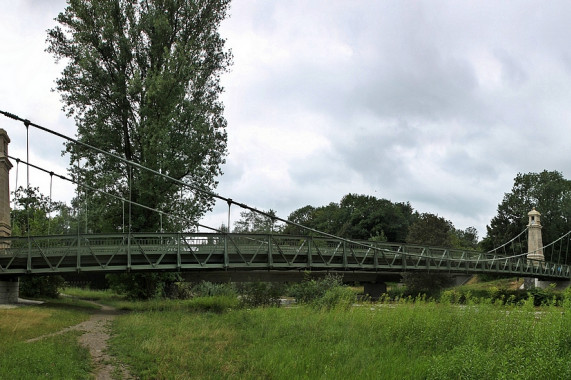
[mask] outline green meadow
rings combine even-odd
[[[79,332],[74,331],[28,343],[27,340],[59,331],[63,328],[77,324],[85,320],[89,317],[90,306],[82,302],[68,299],[50,301],[42,305],[27,306],[11,309],[0,309],[0,379],[84,379],[89,378],[91,366],[88,352],[78,344],[77,339]]]
[[[510,303],[466,297],[463,304],[452,303],[448,297],[439,302],[422,298],[403,298],[382,303],[356,302],[349,304],[341,302],[325,307],[316,302],[288,307],[249,307],[230,296],[197,297],[187,300],[128,301],[112,293],[67,289],[65,293],[108,304],[129,312],[114,319],[109,351],[114,357],[127,365],[134,376],[143,379],[485,379],[504,379],[571,378],[571,300],[565,295],[558,301],[534,307],[534,298]],[[30,343],[24,343],[28,339],[78,323],[88,317],[90,306],[74,299],[62,299],[42,306],[30,306],[0,311],[0,378],[90,378],[91,363],[87,352],[78,346],[76,331]]]
[[[189,378],[200,379],[238,378],[261,379],[334,379],[343,378],[368,379],[505,379],[571,378],[571,313],[559,307],[536,308],[531,304],[509,307],[488,304],[468,305],[439,304],[434,302],[418,301],[384,305],[368,304],[328,310],[318,310],[309,306],[290,308],[261,308],[230,310],[220,313],[173,310],[134,312],[118,319],[114,327],[113,353],[131,366],[133,372],[142,378],[153,379]]]

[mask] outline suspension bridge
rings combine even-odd
[[[255,234],[227,233],[208,227],[212,232],[173,232],[151,233],[128,231],[114,234],[78,233],[67,235],[11,237],[9,174],[13,160],[46,173],[53,177],[54,173],[29,162],[29,156],[25,159],[9,156],[8,151],[9,138],[6,130],[0,129],[0,291],[11,295],[3,297],[9,300],[17,290],[18,276],[81,273],[100,273],[150,271],[178,271],[193,279],[213,278],[231,281],[239,281],[260,279],[285,281],[300,280],[305,273],[341,273],[347,281],[359,281],[365,283],[365,291],[373,295],[386,289],[384,282],[405,272],[420,272],[443,273],[454,275],[493,274],[540,279],[546,281],[568,281],[571,277],[571,266],[566,263],[567,252],[560,253],[565,242],[569,246],[569,233],[543,247],[541,235],[540,213],[534,210],[529,213],[529,224],[526,230],[510,241],[489,252],[484,252],[412,245],[351,240],[320,232],[261,211],[213,193],[211,195],[226,202],[285,223],[293,224],[305,231],[305,235]],[[3,115],[22,123],[27,128],[34,127],[73,143],[85,144],[1,110]],[[120,160],[185,187],[189,185],[116,156]],[[110,154],[91,146],[84,146],[99,154]],[[544,253],[551,249],[550,261],[544,260]],[[64,176],[55,174],[57,178],[72,181]],[[513,250],[527,245],[527,249]],[[149,207],[141,204],[134,204],[139,207]],[[559,258],[554,254],[559,249]]]

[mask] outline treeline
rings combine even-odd
[[[452,222],[440,216],[430,213],[420,213],[414,210],[409,202],[395,202],[366,195],[348,194],[343,197],[339,203],[332,202],[327,205],[317,207],[308,205],[296,210],[289,215],[288,220],[311,229],[354,240],[383,241],[471,249],[476,249],[478,245],[478,237],[477,230],[473,227],[469,227],[464,230],[455,228]],[[292,224],[286,224],[276,223],[274,218],[264,216],[249,211],[241,213],[241,219],[235,223],[233,232],[244,233],[270,232],[297,235],[313,234],[306,229]],[[269,215],[275,215],[274,211],[270,209]]]
[[[343,197],[339,203],[333,202],[323,206],[306,205],[289,214],[288,221],[313,229],[346,238],[359,240],[380,241],[483,250],[488,251],[509,241],[526,229],[528,222],[528,212],[534,207],[541,213],[542,233],[544,246],[555,241],[571,230],[571,180],[564,178],[561,172],[545,170],[539,173],[517,174],[511,191],[504,194],[504,198],[497,208],[497,215],[492,218],[486,229],[486,236],[479,242],[477,230],[472,226],[463,230],[456,228],[452,222],[441,216],[430,213],[420,213],[414,210],[409,202],[395,202],[366,195],[349,194]],[[294,225],[276,223],[275,219],[262,216],[253,212],[241,212],[241,219],[234,224],[233,232],[272,232],[299,235],[306,235],[308,231]],[[571,262],[570,247],[556,246],[543,252],[547,260],[565,263]],[[506,248],[506,252],[524,250],[528,247],[515,247],[520,242],[515,242]],[[270,210],[269,215],[275,215],[274,211]]]
[[[481,244],[483,250],[489,250],[512,239],[525,229],[528,223],[528,212],[534,207],[541,213],[542,237],[544,245],[554,242],[571,230],[571,180],[564,178],[561,172],[545,170],[539,173],[517,174],[511,191],[504,194],[504,198],[497,208],[497,215],[492,218],[487,228],[487,233]],[[570,252],[571,246],[567,244],[563,246],[557,244],[544,251],[546,260],[564,263],[571,262]]]

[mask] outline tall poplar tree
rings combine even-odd
[[[78,140],[184,182],[207,192],[191,191],[161,177],[140,169],[131,168],[118,160],[71,143],[66,145],[66,151],[70,154],[71,172],[81,182],[147,206],[183,216],[188,221],[181,224],[178,220],[166,218],[162,221],[165,229],[190,228],[197,219],[212,207],[213,199],[208,192],[215,188],[226,153],[226,123],[219,95],[223,90],[219,77],[231,64],[231,53],[224,48],[225,41],[217,30],[227,14],[230,0],[111,0],[105,1],[69,0],[66,9],[55,18],[59,25],[48,31],[48,51],[67,65],[56,83],[68,115],[76,120]],[[127,206],[118,201],[93,193],[81,193],[75,201],[89,212],[90,229],[95,232],[120,230]],[[136,231],[158,231],[160,224],[160,215],[134,205],[131,210],[132,228]]]

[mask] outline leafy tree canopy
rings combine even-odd
[[[414,212],[409,203],[394,203],[388,200],[365,195],[349,194],[342,198],[340,203],[331,203],[322,207],[305,206],[291,213],[287,220],[321,231],[346,238],[365,240],[387,240],[395,242],[404,242],[408,232],[408,228],[414,217]],[[306,234],[307,232],[295,226],[289,225],[283,231],[289,234]]]
[[[417,219],[411,224],[407,237],[406,242],[410,244],[414,244],[431,246],[448,247],[452,247],[452,237],[455,230],[452,223],[444,218],[430,213],[424,213],[419,215]]]
[[[35,187],[28,188],[20,187],[12,194],[14,201],[14,205],[11,211],[12,232],[12,236],[18,236],[37,235],[57,235],[70,233],[75,228],[77,228],[77,220],[72,214],[70,208],[63,203],[53,201],[48,197],[39,192],[39,188]]]
[[[215,187],[226,152],[226,121],[223,116],[223,106],[218,97],[222,90],[219,77],[231,65],[231,54],[224,50],[224,39],[217,33],[221,22],[226,16],[230,0],[116,0],[104,1],[70,0],[67,7],[56,19],[59,25],[48,31],[48,51],[67,65],[56,83],[68,115],[76,119],[78,140],[172,177],[200,189],[210,190]],[[176,217],[165,220],[165,229],[191,228],[194,221],[212,206],[212,196],[205,192],[190,192],[149,172],[131,168],[110,157],[70,143],[65,149],[70,153],[71,171],[79,181],[153,208],[183,216],[188,222],[181,223]],[[119,230],[122,223],[122,202],[107,199],[100,195],[87,192],[78,197],[87,199],[92,231]],[[155,231],[159,229],[159,214],[142,208],[132,207],[132,226],[135,231]]]
[[[477,231],[473,226],[463,230],[456,229],[450,221],[432,214],[417,214],[409,203],[395,202],[366,195],[348,194],[342,198],[340,203],[330,203],[326,206],[316,207],[308,205],[296,210],[289,215],[288,220],[316,230],[343,237],[359,240],[384,241],[442,246],[469,249],[476,249],[478,245],[478,238]],[[287,225],[284,229],[284,233],[306,235],[308,230],[292,225]]]
[[[253,211],[244,211],[240,213],[241,217],[234,225],[234,229],[233,232],[238,233],[279,233],[283,231],[283,226],[281,223],[277,223],[275,219],[260,214]],[[272,216],[276,216],[275,210],[270,210],[266,213]]]
[[[571,181],[564,178],[560,172],[545,170],[539,173],[518,174],[515,178],[511,192],[505,194],[503,200],[498,206],[498,212],[487,227],[487,235],[482,244],[484,249],[489,250],[513,238],[525,229],[528,223],[528,213],[534,206],[541,214],[543,243],[546,244],[555,240],[571,229]]]
[[[14,205],[11,211],[12,236],[43,235],[57,235],[70,233],[77,225],[77,219],[72,217],[69,207],[60,202],[55,202],[41,193],[37,187],[29,188],[20,187],[12,194]],[[64,280],[61,276],[51,275],[47,276],[20,276],[20,295],[26,297],[43,297],[56,298],[64,284]]]

